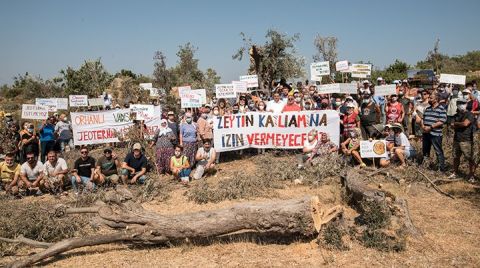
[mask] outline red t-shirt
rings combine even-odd
[[[396,104],[390,103],[387,104],[387,108],[386,115],[387,123],[397,123],[399,118],[400,118],[402,109],[402,103],[398,102],[394,103]]]
[[[282,112],[288,112],[297,111],[301,111],[301,107],[295,103],[293,104],[286,104],[283,108]]]

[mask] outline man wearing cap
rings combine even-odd
[[[388,126],[391,131],[393,131],[393,144],[387,146],[389,150],[389,158],[383,159],[380,160],[380,164],[383,168],[389,165],[391,161],[390,159],[399,161],[402,168],[406,166],[406,159],[415,157],[415,151],[411,145],[407,137],[403,131],[403,126],[399,123],[395,123]]]
[[[474,117],[478,116],[480,113],[480,107],[478,99],[474,97],[474,96],[472,93],[472,84],[467,82],[466,87],[462,92],[463,98],[464,99],[467,101],[467,105],[466,109],[472,113]]]
[[[94,179],[97,184],[101,185],[105,183],[116,185],[119,183],[119,178],[117,168],[120,167],[120,163],[118,159],[116,154],[114,153],[110,147],[104,148],[103,155],[97,161],[95,170],[95,174]]]
[[[121,178],[124,184],[133,184],[138,183],[143,184],[146,179],[145,175],[147,166],[147,161],[146,157],[142,154],[142,147],[140,143],[135,143],[133,147],[133,151],[127,154],[122,164]]]
[[[417,121],[420,125],[423,131],[422,142],[423,157],[428,158],[430,154],[431,148],[433,145],[438,161],[438,167],[440,171],[445,171],[445,159],[442,144],[443,132],[442,134],[443,127],[447,120],[447,116],[445,108],[438,103],[438,98],[435,94],[431,94],[429,98],[429,106],[425,110],[422,119],[417,114]]]
[[[454,172],[449,178],[456,178],[459,170],[460,160],[462,154],[469,164],[469,173],[467,179],[474,183],[474,177],[475,167],[473,143],[474,143],[474,126],[475,120],[473,114],[467,110],[467,101],[461,98],[457,100],[457,113],[454,117],[454,121],[451,123],[451,127],[454,129],[453,150],[453,164]]]
[[[362,83],[363,88],[359,86],[359,90],[361,96],[362,95],[365,93],[371,94],[370,87],[370,82],[368,80],[364,80]]]
[[[381,113],[379,106],[373,102],[372,98],[370,93],[366,92],[362,96],[362,103],[360,107],[360,119],[361,125],[362,135],[364,139],[374,138],[378,133],[377,129],[373,126],[380,123],[380,119]]]

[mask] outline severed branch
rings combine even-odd
[[[442,190],[427,176],[422,172],[419,169],[415,168],[415,171],[424,177],[436,191],[440,193],[453,199],[455,199],[455,197],[448,193]]]
[[[42,248],[47,248],[53,245],[53,243],[42,242],[26,238],[22,235],[21,235],[14,239],[12,239],[1,237],[0,236],[0,241],[2,241],[8,243],[12,243],[25,244],[33,247]]]

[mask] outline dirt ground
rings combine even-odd
[[[164,247],[134,247],[118,244],[81,248],[40,264],[49,267],[223,267],[287,267],[296,266],[303,267],[324,266],[359,267],[372,266],[459,267],[480,267],[480,187],[464,182],[454,182],[440,187],[454,195],[455,199],[444,196],[422,183],[400,184],[373,177],[371,186],[378,186],[381,182],[382,188],[407,199],[413,223],[424,234],[417,239],[409,238],[404,252],[384,252],[364,247],[357,241],[350,241],[348,245],[349,249],[344,251],[322,249],[312,241],[298,241],[288,244],[274,244],[243,239],[229,242],[213,242],[207,245],[193,245],[186,243],[180,246]],[[170,198],[163,202],[155,200],[143,204],[145,209],[164,214],[175,214],[226,207],[245,200],[225,201],[214,204],[210,203],[201,205],[188,201],[186,194],[187,188],[179,185],[175,185]],[[289,184],[283,189],[277,190],[279,200],[316,194],[327,207],[342,203],[339,182],[333,182],[327,185],[317,187]],[[218,182],[233,174],[232,170],[240,170],[247,173],[255,173],[255,165],[248,158],[220,164],[218,175],[207,179]],[[0,261],[0,265],[34,252],[36,250],[23,250],[16,256],[5,257]],[[352,216],[355,212],[348,208],[345,213]],[[36,198],[52,199],[50,195]],[[30,197],[18,201],[29,202]],[[266,200],[258,197],[254,202]]]

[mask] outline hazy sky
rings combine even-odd
[[[246,73],[248,60],[240,62],[233,60],[232,56],[242,43],[239,33],[243,32],[252,37],[254,42],[263,43],[266,31],[271,28],[290,35],[300,33],[301,40],[297,43],[298,52],[310,63],[315,50],[313,42],[316,35],[335,36],[339,39],[339,60],[345,59],[354,62],[361,60],[370,61],[377,67],[383,67],[391,63],[397,58],[412,64],[424,58],[435,42],[436,38],[440,38],[440,51],[453,56],[480,49],[480,0],[435,1],[411,0],[395,1],[300,1],[226,1],[110,1],[104,0],[64,1],[48,1],[5,0],[0,2],[0,84],[11,83],[14,76],[28,72],[46,79],[58,76],[58,72],[68,66],[78,68],[84,60],[100,58],[109,72],[114,73],[122,69],[127,69],[150,76],[153,71],[153,55],[156,50],[162,50],[167,56],[167,64],[171,66],[177,63],[176,53],[179,45],[190,42],[199,48],[197,55],[202,70],[212,66],[221,76],[224,83],[233,80]]]

